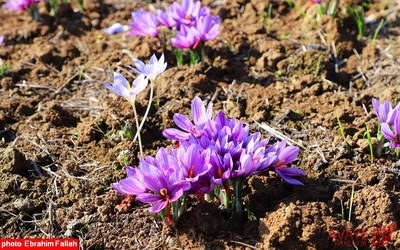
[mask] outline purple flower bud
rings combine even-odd
[[[104,32],[110,35],[128,31],[130,28],[129,26],[120,24],[121,23],[114,23],[114,24],[107,28],[103,29]]]

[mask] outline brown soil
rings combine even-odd
[[[222,31],[217,41],[209,44],[214,53],[204,65],[176,67],[171,52],[165,51],[169,67],[157,80],[154,102],[143,133],[146,154],[154,154],[158,147],[171,145],[162,135],[163,129],[174,126],[172,117],[175,112],[189,114],[191,100],[197,95],[228,115],[250,123],[252,129],[262,131],[265,137],[271,136],[254,122],[265,123],[283,133],[302,147],[295,165],[307,172],[303,187],[290,186],[274,175],[250,178],[245,190],[253,220],[238,223],[216,205],[208,203],[190,203],[189,210],[172,228],[148,211],[148,206],[132,201],[127,208],[119,206],[124,197],[111,189],[110,184],[125,177],[123,152],[128,152],[126,159],[130,166],[138,163],[138,145],[123,136],[123,131],[133,127],[131,107],[121,98],[109,92],[98,82],[109,80],[108,72],[115,70],[128,76],[125,66],[132,65],[131,56],[147,60],[152,54],[164,52],[162,45],[156,38],[130,37],[121,34],[110,36],[100,30],[116,22],[129,23],[131,12],[147,4],[139,1],[105,1],[104,6],[89,0],[83,14],[65,6],[56,18],[44,15],[40,22],[34,22],[27,15],[12,13],[0,8],[1,32],[7,38],[0,48],[0,58],[12,67],[1,77],[0,94],[0,238],[79,237],[82,249],[371,249],[400,249],[400,162],[393,152],[384,152],[370,161],[368,140],[363,137],[368,122],[376,154],[377,119],[371,110],[371,97],[400,102],[400,64],[399,11],[379,11],[387,1],[377,1],[366,14],[386,17],[387,22],[374,43],[370,40],[378,22],[368,23],[365,38],[358,38],[353,17],[345,19],[323,17],[314,29],[312,19],[304,19],[297,10],[289,7],[286,1],[207,1],[202,2],[212,7],[212,13],[222,15]],[[138,113],[144,114],[149,93],[148,89],[138,96]],[[273,5],[271,31],[260,15],[268,9],[269,2]],[[378,243],[383,236],[375,232],[385,229],[390,238],[381,247]],[[308,1],[296,1],[310,16],[313,12]],[[346,143],[340,134],[336,116],[341,120],[346,137]],[[354,191],[351,218],[348,222],[352,185]],[[366,245],[360,244],[359,230],[365,232]],[[344,232],[349,233],[346,239],[333,236]],[[321,68],[315,70],[318,60]]]

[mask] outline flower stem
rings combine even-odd
[[[236,178],[232,181],[233,185],[234,196],[233,199],[233,217],[237,218],[239,221],[241,218],[243,210],[242,205],[242,199],[243,183],[242,179],[239,177],[237,178]]]
[[[151,80],[150,87],[150,93],[149,102],[142,120],[139,127],[138,128],[135,136],[133,141],[134,141],[138,138],[140,138],[140,132],[147,118],[148,114],[150,110],[153,99],[154,88],[154,84],[153,80]]]
[[[141,139],[140,132],[140,128],[138,120],[138,117],[135,104],[134,103],[133,101],[132,106],[135,118],[135,120],[137,131],[136,135],[138,136],[138,140],[140,152],[141,157],[145,156],[143,155],[143,151]]]

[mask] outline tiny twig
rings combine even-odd
[[[260,249],[256,247],[246,243],[233,240],[230,240],[231,243],[233,243],[248,247],[255,250],[259,250]]]
[[[293,144],[298,146],[305,150],[306,149],[302,144],[297,142],[280,132],[266,124],[261,124],[256,121],[253,119],[254,122],[259,126],[268,132],[272,134],[282,140],[286,140]]]

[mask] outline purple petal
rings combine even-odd
[[[393,122],[394,126],[394,131],[395,135],[398,135],[396,136],[400,135],[400,112],[397,112],[397,113],[395,117]]]
[[[201,124],[205,122],[205,108],[201,99],[197,96],[193,99],[191,106],[192,116],[195,125]]]
[[[133,195],[137,195],[146,191],[146,190],[143,186],[139,181],[135,179],[127,178],[128,179],[124,179],[120,180],[120,189],[126,193],[129,194]]]
[[[112,188],[118,192],[119,193],[128,195],[128,193],[127,193],[121,189],[121,187],[119,183],[112,183]]]
[[[157,202],[162,201],[162,196],[150,193],[142,193],[137,195],[136,199],[144,203],[153,203]]]
[[[179,114],[174,114],[173,119],[176,125],[180,128],[186,131],[188,131],[194,127],[194,125],[185,115]]]
[[[290,146],[285,148],[280,152],[279,156],[279,160],[280,159],[285,161],[281,164],[285,165],[288,164],[292,162],[297,158],[299,151],[299,147],[294,146]]]
[[[305,173],[304,171],[297,168],[287,167],[283,168],[279,168],[279,170],[283,175],[288,176],[301,176],[306,175],[306,171]]]
[[[163,209],[168,205],[168,202],[166,201],[162,201],[155,203],[149,210],[149,212],[153,213],[157,213],[161,211]]]
[[[382,123],[381,126],[381,131],[384,137],[389,140],[394,140],[395,138],[395,136],[387,123]]]
[[[142,91],[144,89],[145,89],[148,83],[148,79],[143,75],[139,75],[134,81],[132,84],[131,96],[132,95],[136,95]]]
[[[286,182],[292,185],[304,185],[304,184],[296,179],[292,178],[286,176],[279,171],[282,169],[276,169],[276,173]]]
[[[163,136],[169,139],[176,140],[187,140],[189,138],[190,134],[191,133],[184,132],[180,130],[173,128],[168,128],[170,129],[166,129],[162,132]]]

